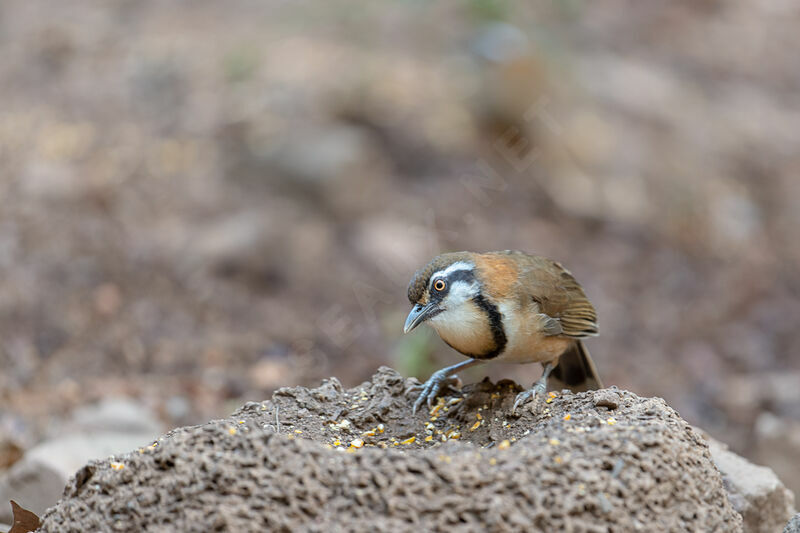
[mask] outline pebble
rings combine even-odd
[[[605,407],[611,410],[618,408],[620,400],[619,394],[610,390],[602,390],[594,392],[593,399],[595,407]]]

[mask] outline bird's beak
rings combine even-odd
[[[437,309],[436,304],[432,303],[426,304],[428,305],[415,304],[413,308],[410,312],[406,320],[404,327],[404,333],[408,333],[414,329],[420,324],[432,316]]]

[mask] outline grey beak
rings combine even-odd
[[[430,303],[425,306],[416,303],[410,312],[405,322],[404,329],[404,333],[408,333],[414,329],[420,324],[430,317],[432,313],[436,310],[436,304]]]

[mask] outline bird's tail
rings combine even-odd
[[[600,389],[603,385],[591,356],[581,340],[577,340],[559,357],[558,364],[552,371],[550,388],[556,390],[566,388],[576,392]]]

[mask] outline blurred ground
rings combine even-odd
[[[5,0],[0,9],[0,431],[29,446],[74,407],[110,395],[129,395],[158,410],[168,425],[195,423],[226,414],[245,399],[264,399],[279,385],[312,384],[332,374],[353,386],[387,363],[421,376],[459,357],[431,335],[400,336],[406,311],[405,285],[415,269],[440,251],[517,248],[553,257],[570,267],[598,308],[602,335],[588,344],[608,384],[663,397],[687,419],[757,462],[774,466],[789,487],[800,491],[800,347],[800,253],[796,233],[800,218],[800,70],[796,54],[800,8],[786,0],[656,3],[563,1],[524,7],[486,0],[441,3],[196,1],[82,0],[66,3]],[[488,373],[525,382],[538,377],[538,367],[496,365]]]

